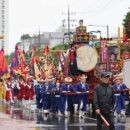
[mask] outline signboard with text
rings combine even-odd
[[[101,41],[101,45],[102,47],[101,51],[102,55],[102,60],[103,64],[105,62],[107,62],[108,58],[108,48],[106,47],[107,43],[107,41]]]

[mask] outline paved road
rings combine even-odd
[[[9,106],[2,104],[0,104],[0,130],[95,130],[96,126],[96,119],[91,117],[92,116],[86,116],[86,118],[84,119],[79,119],[78,116],[72,116],[68,118],[67,119],[62,116],[59,116],[51,115],[46,118],[42,113],[37,113],[31,112],[27,109],[21,107],[13,106]],[[115,120],[115,122],[116,130],[130,130],[130,118],[128,117],[124,118],[126,119],[123,118],[119,120]],[[103,130],[109,130],[104,125]]]

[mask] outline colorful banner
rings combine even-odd
[[[102,49],[101,50],[102,56],[102,60],[103,64],[105,62],[107,62],[108,58],[108,48],[106,47],[107,43],[107,41],[101,41],[101,45]]]

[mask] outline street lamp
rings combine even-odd
[[[106,25],[88,25],[86,26],[90,26],[101,27],[106,27],[107,29],[107,38],[109,38],[109,26],[108,25],[104,26]]]

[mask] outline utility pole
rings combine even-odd
[[[63,45],[64,43],[64,34],[65,24],[65,20],[62,20],[62,26],[63,38]]]
[[[109,26],[107,24],[107,38],[109,38]]]
[[[63,13],[61,14],[67,14],[68,16],[67,23],[68,21],[68,42],[70,43],[71,42],[70,31],[70,22],[73,21],[73,22],[78,20],[74,20],[70,19],[70,15],[75,15],[77,13],[75,12],[70,12],[69,8],[69,4],[68,6],[68,12],[66,13],[61,12]],[[63,19],[65,20],[61,20],[64,21],[65,24],[66,19]]]
[[[39,28],[39,32],[38,36],[39,44],[39,48],[41,48],[41,44],[40,33],[40,25]]]

